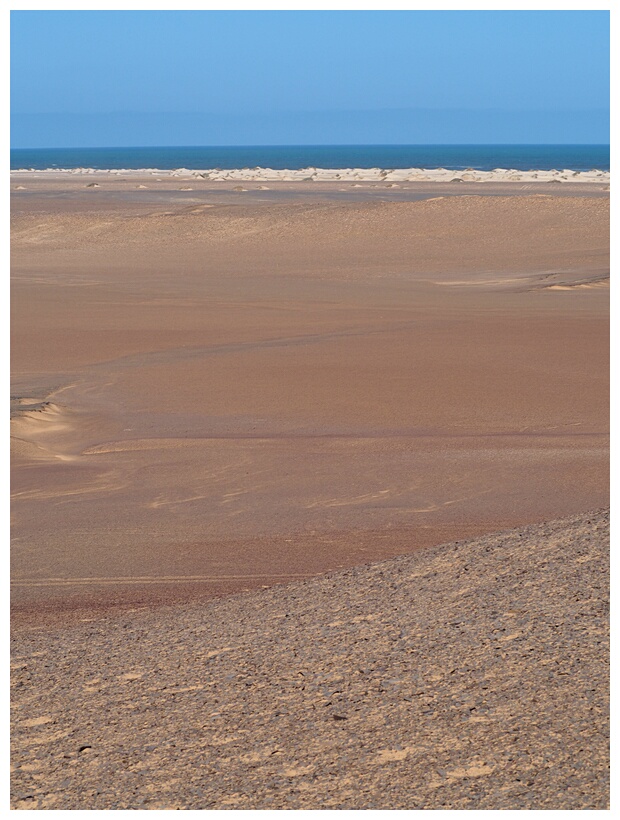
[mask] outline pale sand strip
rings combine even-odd
[[[406,169],[358,168],[326,169],[310,167],[302,169],[286,169],[280,170],[268,168],[238,169],[209,169],[199,170],[182,168],[173,170],[151,169],[100,169],[88,168],[35,170],[31,169],[11,170],[11,177],[16,180],[29,179],[60,178],[68,176],[119,177],[140,177],[179,178],[214,181],[269,182],[287,181],[338,182],[384,182],[388,183],[409,182],[531,182],[610,183],[610,172],[593,169],[588,171],[560,170],[536,170],[496,169],[489,171],[470,169],[463,170],[410,168]]]
[[[237,580],[241,581],[262,579],[267,580],[275,579],[286,580],[309,577],[312,573],[289,573],[283,574],[271,573],[269,574],[244,574],[209,576],[135,576],[113,577],[84,577],[19,579],[11,581],[11,586],[22,587],[71,586],[84,586],[95,587],[99,585],[131,585],[154,584],[187,583],[218,583],[222,581]]]

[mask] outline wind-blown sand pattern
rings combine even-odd
[[[30,618],[35,611],[210,595],[290,580],[447,541],[603,506],[608,499],[608,195],[595,185],[579,187],[586,195],[508,195],[440,195],[438,186],[405,192],[411,199],[378,201],[356,188],[303,199],[304,186],[291,184],[274,192],[182,192],[136,191],[130,178],[93,192],[61,177],[15,195],[13,217],[13,603]]]
[[[608,514],[601,512],[443,546],[299,583],[201,604],[129,612],[108,620],[89,620],[61,630],[31,631],[19,635],[13,660],[13,808],[55,809],[608,809]]]
[[[51,808],[204,807],[256,808],[285,807],[403,808],[428,807],[522,808],[604,807],[606,752],[601,739],[606,651],[578,636],[577,615],[595,632],[607,584],[600,561],[584,557],[606,548],[600,515],[577,521],[576,515],[608,506],[609,196],[605,179],[549,185],[546,181],[347,181],[243,183],[179,174],[68,174],[12,174],[12,604],[16,657],[34,662],[17,682],[16,784],[15,805]],[[323,747],[307,745],[316,728],[291,730],[300,702],[289,688],[290,647],[304,655],[304,672],[343,667],[358,697],[387,685],[383,708],[362,713],[354,735],[332,734],[354,724],[335,713]],[[453,744],[455,714],[447,704],[477,686],[485,673],[506,676],[491,694],[495,756]],[[515,617],[527,636],[527,657],[498,667],[489,624]],[[545,528],[511,536],[507,578],[486,562],[486,544],[499,562],[503,538],[490,533],[569,517],[543,548]],[[435,687],[419,690],[442,702],[435,734],[432,706],[401,706],[389,680],[406,680],[407,704],[418,703],[416,669]],[[548,665],[579,657],[580,674],[563,682],[564,708],[550,695]],[[415,668],[401,638],[375,678],[368,658],[386,655],[382,637],[392,621],[414,642]],[[437,596],[409,583],[397,567],[431,567],[437,558]],[[250,637],[264,690],[230,683],[246,670],[244,635]],[[188,712],[177,711],[149,677],[161,675],[168,694],[177,686],[192,700]],[[291,742],[279,759],[270,721],[286,705],[281,729]],[[309,777],[297,791],[281,787],[279,764]],[[474,539],[466,570],[444,543]],[[478,671],[446,684],[439,669],[460,668],[469,656]],[[197,678],[204,666],[224,647],[222,678]],[[511,762],[505,740],[520,715],[526,728]],[[321,657],[310,623],[335,630]],[[392,586],[378,588],[376,569],[346,569],[381,560]],[[589,697],[596,718],[568,723],[567,702],[580,714]],[[353,613],[379,617],[350,628],[329,626]],[[274,613],[290,614],[290,632],[270,632]],[[461,650],[453,641],[452,624],[469,617]],[[353,774],[329,773],[336,758]],[[137,731],[155,716],[147,743]],[[293,600],[296,595],[312,615],[309,624]],[[117,715],[108,722],[94,717],[91,708]],[[218,705],[210,680],[228,694]],[[67,673],[47,679],[51,661]],[[419,768],[430,759],[439,761],[431,775]],[[242,739],[228,754],[228,731]],[[76,736],[89,725],[97,742]],[[111,796],[110,771],[121,771]]]

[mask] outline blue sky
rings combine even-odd
[[[11,99],[13,147],[69,147],[136,145],[527,142],[608,142],[609,102],[609,13],[602,11],[481,12],[467,11],[405,12],[131,11],[15,11],[11,13]]]

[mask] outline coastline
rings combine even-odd
[[[310,167],[302,169],[275,170],[270,168],[216,169],[193,169],[181,168],[170,170],[151,168],[127,169],[71,168],[49,168],[44,170],[24,169],[11,170],[9,174],[17,179],[43,179],[82,176],[101,178],[111,177],[164,178],[184,178],[193,180],[263,182],[380,182],[387,183],[410,182],[473,182],[482,183],[513,182],[530,183],[541,182],[610,184],[610,172],[601,170],[575,171],[570,169],[521,171],[513,169],[496,169],[491,171],[410,168],[406,169],[358,168],[326,169]]]

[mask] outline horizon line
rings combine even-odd
[[[353,143],[349,142],[301,143],[245,143],[213,144],[155,144],[151,145],[137,144],[88,146],[82,145],[60,146],[10,146],[10,150],[44,151],[49,150],[111,150],[176,148],[180,149],[229,148],[279,148],[380,147],[455,147],[472,146],[487,147],[491,146],[522,147],[557,146],[571,146],[575,147],[586,146],[610,147],[610,142],[545,142],[447,142],[401,143]]]

